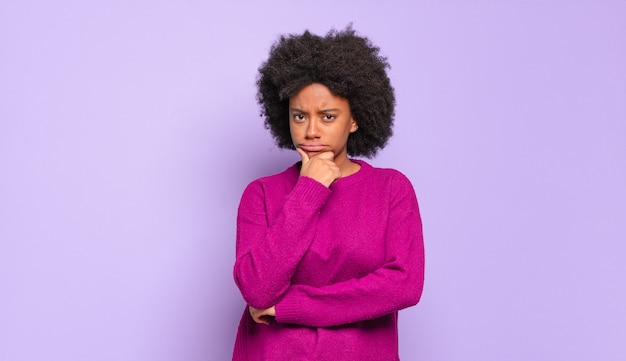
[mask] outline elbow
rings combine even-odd
[[[413,283],[415,284],[410,284],[405,286],[401,292],[402,298],[400,307],[401,309],[409,307],[414,306],[420,301],[422,293],[422,286],[417,284]]]
[[[418,304],[421,299],[423,291],[425,275],[425,268],[424,266],[423,253],[421,258],[417,258],[420,262],[416,262],[409,267],[407,269],[405,284],[406,286],[407,302],[409,303],[408,307]]]
[[[413,287],[411,287],[411,289],[408,293],[408,294],[407,300],[408,304],[407,308],[415,305],[418,304],[421,298],[423,288],[421,284],[420,285],[416,285]]]
[[[248,305],[258,309],[263,309],[271,307],[275,305],[279,298],[279,292],[272,291],[272,289],[262,280],[256,277],[250,276],[246,273],[243,273],[235,266],[234,275],[234,280],[244,300]]]
[[[403,288],[401,292],[402,296],[402,308],[414,306],[419,303],[422,295],[424,280],[422,274],[417,274],[411,277],[407,277],[403,283]]]
[[[254,292],[246,292],[240,288],[242,296],[247,305],[251,306],[257,309],[265,309],[274,306],[276,303],[275,299],[266,295],[262,293]]]
[[[237,286],[244,300],[248,305],[258,309],[266,308],[271,306],[266,306],[269,301],[266,292],[262,292],[262,290],[258,287],[258,283],[256,280],[252,280],[246,277],[242,277],[238,273],[236,269],[235,271],[234,278],[236,286]]]
[[[420,272],[416,272],[415,276],[412,280],[411,285],[410,299],[412,303],[411,306],[415,305],[420,302],[423,291],[424,283],[424,273],[422,268]]]

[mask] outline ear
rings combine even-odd
[[[358,129],[358,125],[357,121],[353,118],[351,118],[351,122],[350,133],[354,133]]]

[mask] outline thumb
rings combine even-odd
[[[303,164],[308,162],[309,161],[309,157],[308,157],[307,153],[300,148],[296,148],[297,153],[298,152],[302,159],[302,162]]]

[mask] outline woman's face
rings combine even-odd
[[[323,152],[331,151],[334,155],[336,164],[347,160],[347,141],[349,134],[357,130],[357,123],[352,117],[348,100],[335,95],[323,84],[313,83],[303,88],[289,100],[290,131],[294,146],[306,152],[310,158]]]

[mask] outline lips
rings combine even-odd
[[[299,147],[303,150],[307,152],[318,152],[322,151],[325,147],[323,145],[317,144],[301,144]]]

